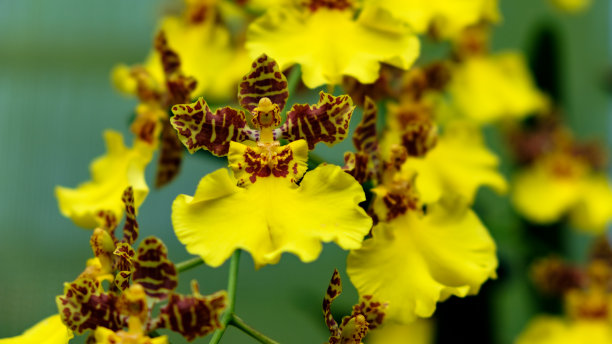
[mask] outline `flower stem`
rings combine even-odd
[[[203,264],[203,262],[202,258],[198,257],[194,257],[194,258],[181,262],[175,265],[177,272],[183,272],[189,270],[202,264]]]
[[[227,292],[228,294],[228,305],[226,310],[221,319],[222,328],[214,332],[209,344],[215,344],[219,343],[220,339],[224,335],[225,331],[233,316],[235,305],[236,294],[237,278],[240,258],[241,250],[239,249],[234,252],[231,258],[230,263]]]
[[[269,338],[258,331],[254,329],[245,323],[241,318],[234,314],[230,320],[230,324],[241,330],[247,334],[261,343],[268,344],[279,344],[279,343]]]

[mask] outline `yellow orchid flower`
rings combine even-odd
[[[592,0],[550,0],[551,3],[557,8],[563,11],[570,13],[578,13],[583,11],[590,7]]]
[[[514,344],[581,344],[587,342],[591,344],[606,344],[612,342],[612,327],[607,320],[592,321],[586,320],[574,321],[570,321],[561,317],[549,316],[539,316],[531,321],[526,329],[516,340]]]
[[[612,218],[612,186],[606,176],[602,173],[592,171],[586,162],[570,153],[560,152],[553,152],[538,158],[533,165],[518,172],[513,181],[512,201],[517,210],[528,219],[534,222],[544,224],[558,221],[563,216],[569,213],[575,226],[580,229],[600,233],[604,231],[606,226]]]
[[[387,344],[391,343],[396,344],[430,344],[434,343],[434,325],[432,321],[428,319],[419,319],[409,324],[386,323],[381,328],[375,329],[368,333],[365,343],[368,344]]]
[[[566,317],[554,316],[539,316],[532,320],[516,340],[515,344],[576,344],[587,343],[601,344],[612,342],[612,325],[610,316],[612,308],[612,296],[608,288],[612,272],[609,261],[596,259],[592,260],[586,269],[576,271],[580,278],[581,283],[565,291],[564,297],[566,313]],[[608,253],[610,249],[609,243],[605,239],[604,244]]]
[[[252,70],[243,78],[238,95],[241,105],[251,113],[253,123],[259,130],[248,128],[245,112],[226,107],[212,112],[203,98],[192,104],[175,105],[172,110],[175,114],[171,121],[189,152],[205,149],[218,156],[227,155],[233,174],[223,168],[202,178],[194,196],[179,195],[173,203],[172,220],[177,237],[186,247],[189,252],[201,256],[210,266],[219,266],[237,249],[244,249],[250,252],[257,266],[279,262],[282,252],[292,252],[305,262],[315,261],[321,250],[321,242],[334,241],[345,249],[358,248],[371,226],[371,220],[358,205],[365,197],[362,187],[338,166],[325,165],[305,174],[308,150],[320,141],[331,145],[345,138],[354,107],[348,96],[335,97],[322,92],[318,104],[313,106],[296,104],[288,112],[286,121],[279,129],[281,111],[288,97],[287,82],[275,62],[264,55],[253,61]],[[282,147],[278,141],[281,137],[287,139],[292,143]]]
[[[367,0],[365,5],[377,6],[387,11],[394,17],[410,25],[413,30],[419,34],[428,33],[432,33],[434,36],[446,38],[458,35],[466,27],[476,24],[481,21],[496,22],[500,19],[498,0],[432,0],[428,1],[414,0]]]
[[[167,344],[168,342],[167,336],[152,338],[144,335],[141,328],[133,328],[131,320],[130,322],[130,327],[129,331],[121,331],[115,332],[109,329],[102,327],[98,327],[95,331],[95,344]]]
[[[337,268],[333,274],[324,298],[323,305],[323,312],[326,324],[330,332],[330,336],[327,344],[362,344],[362,340],[370,330],[373,330],[380,327],[386,316],[385,311],[387,304],[379,302],[371,295],[365,295],[359,299],[361,301],[353,306],[351,314],[343,317],[340,323],[336,322],[331,312],[331,305],[336,298],[342,293],[342,285],[340,275]]]
[[[85,228],[93,228],[97,226],[101,212],[110,211],[116,218],[120,218],[123,212],[122,194],[126,187],[131,185],[134,189],[136,209],[140,206],[146,197],[149,190],[144,177],[144,171],[153,154],[152,148],[146,143],[139,140],[135,140],[132,148],[127,148],[124,144],[122,135],[116,131],[108,130],[104,132],[107,154],[96,159],[90,164],[91,181],[84,182],[74,189],[57,186],[55,192],[62,215],[71,218],[76,225]]]
[[[403,24],[393,19],[386,12],[364,9],[356,20],[353,2],[349,0],[319,1],[308,0],[285,6],[273,7],[248,27],[246,46],[252,58],[264,53],[275,57],[282,70],[296,64],[300,64],[302,69],[302,79],[306,86],[313,88],[324,84],[333,85],[341,84],[343,75],[352,76],[362,83],[373,83],[379,76],[380,63],[386,63],[402,69],[408,69],[419,55],[419,41]]]
[[[406,149],[402,146],[395,146],[389,159],[385,162],[380,185],[372,189],[375,196],[372,209],[378,222],[372,230],[372,237],[365,240],[362,248],[350,252],[347,263],[347,272],[360,295],[373,295],[382,302],[388,303],[387,320],[405,324],[413,321],[418,317],[431,317],[438,301],[443,301],[452,295],[461,297],[477,293],[480,287],[487,279],[496,277],[497,260],[495,243],[476,215],[468,208],[462,196],[445,196],[435,203],[423,207],[414,184],[416,173],[409,175],[401,170],[406,158]]]
[[[435,204],[428,206],[426,214],[419,214],[411,197],[400,197],[406,193],[387,193],[378,202],[381,207],[387,207],[387,216],[372,229],[372,238],[365,240],[362,248],[350,252],[347,263],[347,271],[351,280],[361,295],[369,294],[374,295],[380,300],[388,303],[387,316],[390,321],[409,323],[419,317],[430,317],[435,310],[437,302],[445,300],[452,295],[463,297],[478,293],[480,287],[487,279],[496,277],[497,260],[495,243],[476,215],[460,201],[444,199]],[[379,189],[376,194],[384,192]]]
[[[381,143],[382,152],[390,152],[393,144],[400,144],[407,149],[408,155],[402,168],[406,174],[416,172],[416,187],[423,203],[437,202],[446,193],[459,194],[471,205],[480,186],[489,186],[501,194],[507,191],[507,183],[498,170],[499,158],[486,147],[480,130],[468,122],[454,121],[446,124],[442,134],[438,136],[438,129],[433,119],[438,110],[436,103],[438,99],[434,93],[416,101],[404,99],[399,105],[390,104],[388,108],[388,124]]]
[[[69,340],[73,338],[73,334],[62,322],[58,313],[41,321],[20,335],[10,338],[0,339],[0,344],[68,344]]]
[[[544,112],[548,106],[547,98],[536,87],[532,79],[523,56],[514,52],[506,52],[488,56],[484,55],[472,56],[455,65],[452,71],[452,76],[448,89],[452,98],[452,105],[459,114],[478,123],[485,124],[505,118],[521,118],[530,114]]]
[[[169,45],[181,58],[182,68],[185,75],[193,76],[197,81],[197,86],[194,91],[194,95],[205,95],[209,98],[221,101],[231,99],[234,95],[234,89],[240,78],[247,70],[249,59],[245,50],[241,48],[239,44],[234,44],[229,29],[218,23],[216,17],[219,12],[225,10],[225,1],[219,0],[199,0],[197,1],[186,1],[186,10],[183,16],[167,16],[161,21],[160,30],[165,32]],[[126,93],[133,94],[137,93],[134,70],[124,65],[120,65],[114,69],[112,77],[114,83],[119,90]],[[164,85],[164,72],[158,51],[153,50],[143,65],[139,67],[144,69],[152,78],[157,85]]]

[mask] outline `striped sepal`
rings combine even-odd
[[[287,79],[280,70],[277,63],[267,55],[263,54],[252,63],[252,68],[243,78],[239,86],[238,97],[240,103],[243,107],[251,112],[258,106],[260,99],[266,97],[270,99],[272,103],[277,105],[282,112],[288,97]]]
[[[306,104],[295,104],[287,114],[286,122],[279,128],[274,131],[275,139],[279,139],[283,138],[292,141],[303,139],[307,141],[310,150],[314,149],[315,145],[320,142],[325,142],[329,147],[345,139],[348,133],[350,120],[355,107],[352,102],[351,98],[347,95],[335,97],[333,95],[321,92],[319,102],[313,106]]]
[[[137,283],[143,286],[148,296],[155,299],[164,299],[176,288],[178,281],[177,271],[173,263],[168,259],[166,247],[160,239],[153,237],[148,237],[143,240],[139,246],[136,257],[134,261],[134,271],[132,275],[133,283]]]

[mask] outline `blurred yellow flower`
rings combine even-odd
[[[165,32],[170,48],[179,55],[183,74],[196,78],[197,84],[193,94],[197,96],[206,95],[207,99],[222,100],[229,100],[235,96],[235,88],[241,76],[247,71],[249,59],[241,44],[234,42],[229,30],[217,21],[217,14],[228,7],[223,0],[199,1],[187,1],[186,12],[181,16],[168,16],[162,19],[159,30]],[[135,79],[127,66],[121,65],[114,69],[112,79],[118,89],[123,92],[133,94],[137,92]],[[158,51],[153,50],[142,66],[146,72],[150,74],[158,86],[165,83],[163,66]]]
[[[402,168],[405,174],[416,173],[416,186],[421,201],[425,203],[435,202],[448,193],[461,195],[470,205],[473,201],[479,188],[486,185],[501,193],[507,192],[507,182],[498,170],[499,158],[486,147],[480,129],[472,124],[464,121],[455,121],[447,123],[442,134],[438,136],[438,129],[433,119],[434,113],[439,114],[435,96],[431,93],[430,96],[418,101],[403,100],[399,105],[390,105],[388,109],[388,124],[382,140],[382,152],[388,154],[394,144],[400,144],[408,150],[408,156]]]
[[[427,1],[415,0],[366,0],[366,6],[378,6],[386,10],[394,17],[408,24],[417,34],[430,33],[437,37],[441,37],[446,38],[458,35],[466,27],[479,23],[480,21],[495,22],[499,21],[500,17],[497,0],[431,0]]]
[[[577,13],[586,10],[592,4],[592,0],[549,0],[554,6],[563,11],[570,13]]]
[[[331,85],[341,84],[343,75],[351,76],[366,84],[375,82],[379,75],[380,63],[386,63],[402,69],[408,69],[419,55],[419,41],[408,28],[392,18],[385,11],[372,11],[364,9],[356,20],[355,13],[350,1],[321,1],[309,0],[300,5],[273,7],[249,26],[246,45],[252,58],[263,53],[271,56],[278,61],[282,70],[299,63],[302,69],[302,79],[306,86],[313,88],[326,84]]]
[[[429,317],[434,313],[437,302],[446,300],[452,295],[461,297],[478,293],[480,287],[487,279],[496,277],[497,260],[495,243],[476,215],[461,200],[444,198],[440,202],[428,206],[425,214],[421,214],[417,205],[411,203],[412,199],[400,196],[400,193],[388,193],[380,188],[375,188],[379,205],[374,208],[381,221],[372,229],[372,238],[365,240],[362,248],[350,252],[347,263],[347,272],[351,280],[361,295],[370,294],[382,302],[388,302],[387,320],[405,323],[413,321],[418,317]],[[386,217],[381,216],[380,207],[388,207]]]
[[[612,343],[612,327],[608,320],[587,320],[571,321],[560,317],[548,316],[540,316],[531,321],[526,329],[516,340],[514,344],[581,344],[585,343],[594,344],[605,344]]]
[[[0,339],[0,344],[67,344],[73,336],[72,332],[63,324],[59,315],[53,315],[41,321],[20,335],[10,338]]]
[[[452,78],[448,88],[452,99],[452,105],[459,114],[478,123],[485,124],[505,118],[521,118],[531,114],[543,112],[548,108],[547,98],[535,86],[522,55],[512,52],[507,52],[489,56],[483,55],[471,56],[455,65],[452,72]]]
[[[556,152],[538,158],[534,164],[519,172],[513,180],[512,201],[517,210],[528,219],[534,222],[545,224],[560,220],[563,215],[569,214],[572,221],[577,228],[598,233],[602,233],[612,218],[612,186],[606,176],[602,173],[591,171],[587,163],[579,158],[569,153]]]
[[[108,130],[104,132],[107,154],[97,158],[90,164],[91,180],[83,183],[74,189],[57,186],[55,191],[60,211],[64,216],[71,218],[76,225],[85,228],[92,228],[97,227],[100,211],[109,211],[114,214],[116,218],[121,218],[123,212],[122,193],[130,184],[134,190],[137,209],[146,197],[149,190],[145,180],[144,170],[152,158],[153,148],[145,142],[135,140],[132,148],[127,148],[124,144],[122,135],[116,131]]]

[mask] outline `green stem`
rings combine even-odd
[[[195,258],[190,259],[179,263],[175,265],[176,267],[177,272],[183,272],[189,270],[202,264],[203,264],[203,260],[199,257],[195,257]]]
[[[226,310],[221,319],[222,328],[214,332],[209,344],[217,344],[223,336],[228,325],[232,319],[235,307],[236,291],[238,271],[241,251],[242,250],[238,249],[234,253],[231,258],[230,263],[227,292],[228,294],[228,305]]]
[[[297,64],[293,66],[293,68],[289,76],[287,90],[288,88],[288,97],[287,102],[285,107],[281,113],[281,116],[283,119],[286,118],[286,113],[292,105],[292,99],[294,98],[298,84],[301,79],[301,65]]]
[[[248,325],[240,318],[234,314],[230,320],[230,324],[241,330],[247,334],[261,343],[268,344],[279,344],[279,343],[269,338],[260,332],[254,329]]]

